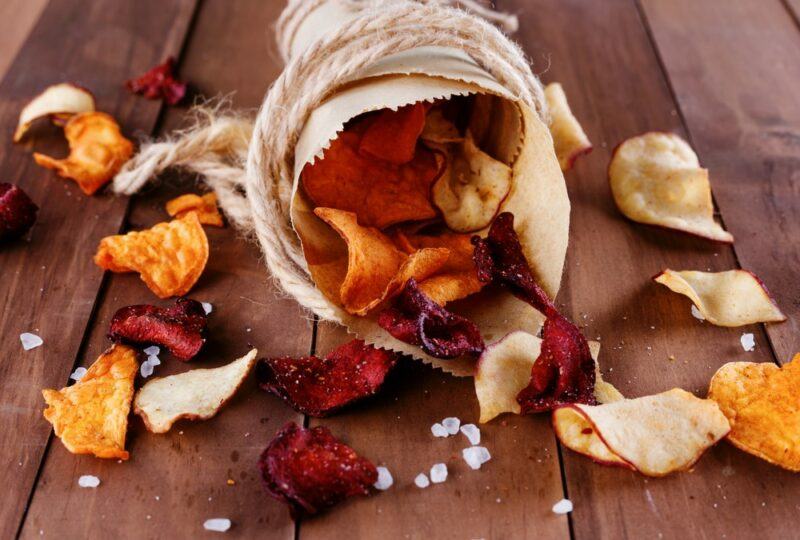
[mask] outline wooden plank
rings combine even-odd
[[[160,105],[131,96],[121,86],[122,81],[177,51],[192,14],[194,1],[186,0],[165,6],[154,0],[147,2],[125,3],[106,1],[84,2],[54,2],[48,5],[0,86],[0,166],[4,172],[3,180],[21,185],[41,208],[37,224],[26,240],[2,247],[0,257],[3,279],[0,283],[0,336],[0,386],[2,427],[0,438],[0,475],[5,479],[8,501],[0,510],[0,537],[11,537],[17,530],[50,433],[50,426],[41,419],[42,404],[41,387],[59,387],[66,381],[76,356],[103,277],[89,257],[101,237],[119,231],[127,201],[108,195],[85,197],[74,183],[58,179],[53,172],[37,167],[30,156],[31,145],[45,152],[64,153],[65,143],[56,129],[38,131],[37,141],[14,146],[10,138],[23,104],[49,84],[66,80],[77,82],[95,91],[100,109],[110,112],[122,123],[125,133],[149,132],[157,118]],[[24,353],[17,336],[31,330],[44,338],[44,346]]]
[[[8,68],[36,22],[47,3],[47,0],[7,0],[0,5],[0,78],[4,76]]]
[[[257,389],[253,377],[218,417],[207,422],[182,422],[164,436],[147,433],[138,417],[132,417],[129,435],[130,462],[120,463],[69,454],[57,440],[52,445],[21,536],[38,537],[40,531],[69,538],[88,537],[107,538],[216,537],[202,529],[204,520],[222,516],[235,522],[228,536],[243,537],[293,538],[294,527],[284,506],[267,497],[256,467],[258,456],[277,430],[288,420],[303,421],[303,417]],[[254,244],[245,242],[231,226],[224,229],[207,228],[211,249],[208,268],[190,296],[215,305],[211,316],[208,347],[189,367],[164,354],[156,374],[161,376],[199,367],[212,367],[229,362],[256,345],[261,355],[308,354],[312,336],[311,321],[292,300],[277,295]],[[179,72],[208,96],[233,93],[236,107],[256,107],[281,66],[268,54],[271,44],[264,32],[277,16],[281,5],[254,0],[235,2],[216,0],[203,2]],[[108,344],[105,334],[115,309],[133,303],[159,303],[135,275],[113,275],[92,324],[81,363],[88,366]],[[165,220],[164,202],[177,194],[197,190],[188,178],[170,178],[160,187],[133,201],[129,225],[133,230]],[[173,130],[185,121],[185,109],[168,109],[163,132]],[[79,489],[76,481],[81,474],[96,474],[103,482],[97,490]]]

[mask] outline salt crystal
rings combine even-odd
[[[691,307],[691,312],[692,316],[699,320],[704,321],[705,319],[704,315],[700,312],[698,308],[693,304]]]
[[[231,526],[231,521],[226,518],[213,518],[205,521],[203,525],[204,529],[210,531],[221,532],[225,532],[229,530]]]
[[[91,475],[81,475],[78,481],[78,485],[83,488],[97,488],[100,484],[100,480],[98,477]]]
[[[207,302],[201,302],[202,307],[206,315],[210,314],[212,312],[213,308],[212,304]]]
[[[422,488],[427,488],[430,484],[428,477],[423,473],[421,473],[415,478],[414,482],[417,487]]]
[[[157,366],[161,364],[160,358],[159,357],[154,355],[150,355],[149,357],[148,355],[147,361],[154,366]]]
[[[745,352],[750,352],[754,350],[755,346],[754,334],[750,333],[743,333],[740,339],[741,344]]]
[[[462,450],[462,456],[466,463],[474,470],[480,469],[482,464],[487,462],[491,459],[491,455],[485,447],[477,446],[471,446],[473,447],[466,448]]]
[[[481,439],[481,434],[479,428],[474,424],[467,424],[460,427],[461,433],[465,435],[473,446],[479,444]]]
[[[444,482],[447,478],[448,472],[446,464],[442,463],[437,463],[431,467],[430,472],[430,478],[431,482],[436,483],[440,483]]]
[[[74,370],[74,372],[70,375],[70,379],[76,381],[76,382],[81,380],[86,373],[87,371],[88,370],[84,367],[79,367]]]
[[[140,373],[143,378],[147,378],[153,374],[154,370],[154,365],[149,362],[150,361],[146,361],[141,364],[140,369]]]
[[[377,467],[378,477],[377,481],[373,485],[376,489],[381,490],[386,490],[390,488],[393,484],[393,478],[390,471],[385,467],[379,466]]]
[[[30,350],[40,346],[43,344],[42,338],[35,334],[28,332],[20,334],[20,340],[22,344],[24,350]]]
[[[157,346],[153,345],[148,347],[143,350],[143,351],[148,357],[151,356],[158,356],[160,353],[160,348]]]
[[[431,430],[432,434],[436,437],[447,437],[448,433],[447,429],[440,423],[436,423],[431,426]]]
[[[454,435],[458,433],[460,425],[460,420],[456,417],[449,417],[442,420],[441,424],[446,430],[449,435]]]
[[[573,504],[570,500],[566,499],[562,499],[552,506],[552,511],[557,514],[565,514],[573,511]]]

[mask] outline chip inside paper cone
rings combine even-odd
[[[789,363],[779,367],[772,363],[731,362],[723,365],[712,378],[709,390],[709,398],[717,402],[732,426],[727,440],[744,451],[791,471],[800,472],[800,402],[798,391],[800,387],[800,353]]]
[[[711,323],[720,326],[736,327],[761,322],[776,322],[785,321],[786,317],[777,306],[761,280],[752,273],[744,270],[733,270],[715,273],[696,271],[676,271],[667,269],[655,276],[654,280],[675,292],[689,297],[705,319]]]
[[[624,140],[616,149],[608,169],[610,185],[617,206],[622,213],[633,221],[679,230],[720,242],[733,243],[733,236],[722,228],[714,219],[714,211],[707,169],[700,168],[698,158],[690,146],[678,136],[670,133],[651,132]]]
[[[562,170],[566,171],[572,168],[576,159],[582,155],[591,152],[592,145],[580,124],[570,109],[566,96],[560,83],[552,83],[545,86],[545,96],[551,119],[549,128],[552,136],[557,157]]]
[[[182,195],[171,200],[166,203],[166,211],[172,217],[182,217],[189,212],[196,212],[199,220],[201,224],[219,227],[223,227],[223,220],[217,205],[217,196],[213,193],[207,193],[201,196],[194,194],[188,194]]]
[[[76,384],[59,390],[46,389],[41,391],[48,406],[43,415],[53,426],[55,434],[69,451],[75,454],[92,454],[101,458],[128,459],[128,452],[124,450],[128,419],[134,390],[133,384],[138,368],[135,350],[123,345],[115,345],[99,357]]]
[[[678,388],[658,394],[634,399],[626,399],[596,406],[573,404],[556,409],[553,414],[553,424],[559,440],[571,450],[581,453],[602,464],[626,467],[648,476],[664,476],[671,473],[690,469],[705,451],[730,431],[730,424],[715,402],[708,399],[701,399]]]
[[[359,148],[360,154],[369,156],[398,165],[410,162],[414,158],[418,139],[425,124],[427,105],[419,102],[414,104],[402,107],[397,110],[385,109],[379,112],[371,121],[361,137]]]
[[[20,142],[30,127],[37,119],[47,117],[60,120],[65,120],[73,115],[86,112],[95,111],[95,98],[91,92],[74,84],[68,83],[61,83],[50,86],[30,101],[21,111],[18,124],[13,138],[14,142]]]

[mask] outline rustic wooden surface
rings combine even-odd
[[[249,383],[218,418],[205,423],[183,423],[167,435],[153,436],[133,417],[129,437],[131,460],[123,464],[68,454],[41,417],[41,387],[63,387],[75,366],[90,364],[107,345],[105,335],[111,314],[121,306],[154,301],[136,275],[103,275],[90,261],[98,240],[109,233],[149,226],[164,219],[163,201],[193,188],[192,178],[173,175],[134,199],[83,196],[76,187],[33,165],[30,145],[12,146],[10,137],[22,104],[46,84],[72,79],[96,91],[100,108],[116,116],[130,136],[165,133],[184,124],[186,108],[170,108],[127,94],[120,83],[173,53],[179,58],[180,73],[203,95],[231,94],[235,107],[256,107],[280,68],[270,28],[283,2],[254,0],[113,1],[40,0],[0,6],[0,156],[5,180],[21,184],[41,207],[39,221],[27,240],[0,250],[0,397],[0,468],[8,493],[0,512],[0,537],[119,538],[214,537],[201,529],[204,519],[227,516],[234,522],[230,537],[307,538],[789,538],[795,536],[800,478],[720,443],[691,472],[657,480],[594,464],[559,447],[545,417],[509,417],[482,427],[483,442],[494,456],[479,472],[469,471],[461,459],[462,437],[434,441],[428,426],[449,415],[476,422],[478,413],[471,383],[410,362],[403,363],[377,398],[321,423],[395,475],[395,486],[388,492],[348,502],[325,515],[295,524],[262,489],[254,464],[259,453],[283,422],[304,418]],[[783,362],[800,349],[800,287],[796,269],[800,263],[800,104],[795,91],[800,78],[800,35],[796,0],[607,0],[502,0],[499,7],[521,14],[518,38],[544,81],[560,81],[596,148],[566,177],[573,206],[570,251],[559,300],[573,319],[604,344],[600,359],[606,377],[628,396],[644,395],[677,386],[704,394],[709,377],[722,363],[733,360]],[[228,229],[209,229],[211,262],[191,296],[213,304],[210,346],[194,364],[206,367],[226,363],[255,345],[262,355],[324,353],[345,339],[343,330],[315,321],[274,290],[256,248]],[[675,131],[690,140],[710,173],[715,198],[726,226],[737,238],[733,248],[630,224],[615,210],[604,174],[612,148],[626,137],[650,130]],[[783,324],[735,329],[716,328],[692,318],[687,300],[648,281],[661,268],[724,270],[742,265],[762,276],[791,320]],[[446,483],[419,490],[413,476],[445,461],[451,473]],[[56,131],[43,129],[34,146],[48,152],[64,152]],[[23,352],[17,336],[32,329],[44,337],[44,347]],[[576,505],[569,517],[552,514],[551,505],[566,495]],[[738,342],[743,330],[756,333],[756,352],[744,354]],[[93,473],[103,480],[97,490],[79,489],[77,477]],[[169,359],[156,369],[160,376],[187,368]]]

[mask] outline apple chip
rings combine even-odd
[[[61,83],[50,86],[30,101],[22,110],[13,139],[14,142],[20,142],[33,123],[39,118],[48,117],[54,120],[65,120],[75,114],[95,111],[95,98],[91,92],[72,83]]]
[[[716,401],[732,425],[732,429],[727,438],[734,445],[744,451],[791,471],[800,472],[800,400],[798,392],[800,385],[800,354],[796,354],[792,361],[782,367],[769,363],[734,362],[723,365],[712,378],[709,390],[709,398]]]
[[[722,228],[714,219],[714,211],[707,169],[700,168],[696,154],[688,144],[678,136],[670,133],[651,132],[624,140],[615,150],[608,170],[610,186],[617,206],[624,215],[633,221],[682,231],[719,242],[733,243],[733,236]]]
[[[171,200],[166,203],[166,211],[172,217],[182,217],[187,213],[193,211],[197,213],[199,220],[201,224],[219,227],[223,227],[223,220],[218,208],[216,195],[213,193],[207,193],[201,196],[194,194],[185,194]]]
[[[786,318],[777,306],[761,280],[751,272],[743,270],[733,270],[715,273],[696,271],[677,271],[666,269],[652,279],[677,293],[689,297],[705,319],[715,325],[733,327],[762,322],[785,322]]]
[[[571,450],[581,453],[602,464],[626,467],[648,476],[664,476],[673,472],[689,470],[705,451],[730,431],[730,424],[715,402],[708,399],[701,399],[681,389],[676,388],[659,394],[593,406],[580,404],[571,404],[556,409],[553,414],[553,425],[559,440]]]
[[[547,85],[545,89],[545,97],[551,119],[549,128],[554,144],[556,154],[562,171],[566,171],[572,168],[576,159],[582,155],[590,153],[593,147],[584,131],[572,112],[561,84],[556,82]]]
[[[137,393],[134,402],[134,412],[141,417],[149,431],[155,433],[166,433],[179,419],[204,420],[212,418],[232,398],[256,363],[257,349],[252,349],[244,356],[224,366],[212,369],[196,369],[167,377],[150,379]]]
[[[151,228],[143,231],[111,236],[102,239],[93,261],[101,268],[114,272],[138,272],[148,288],[161,298],[186,295],[200,277],[207,263],[209,252],[208,240],[196,213],[191,211],[183,217],[167,222],[158,224]]]
[[[85,194],[92,195],[114,177],[124,163],[129,160],[133,152],[133,144],[121,134],[119,126],[111,116],[101,112],[87,112],[71,117],[63,129],[70,148],[70,155],[63,159],[56,159],[40,153],[33,153],[36,163],[46,168],[54,169],[61,177],[74,179]]]
[[[76,384],[58,390],[46,389],[41,392],[49,408],[44,410],[44,416],[53,426],[55,434],[69,451],[75,454],[92,454],[101,458],[128,459],[129,454],[124,448],[128,420],[134,389],[133,383],[138,369],[136,354],[132,348],[122,345],[115,345],[100,356]]]

